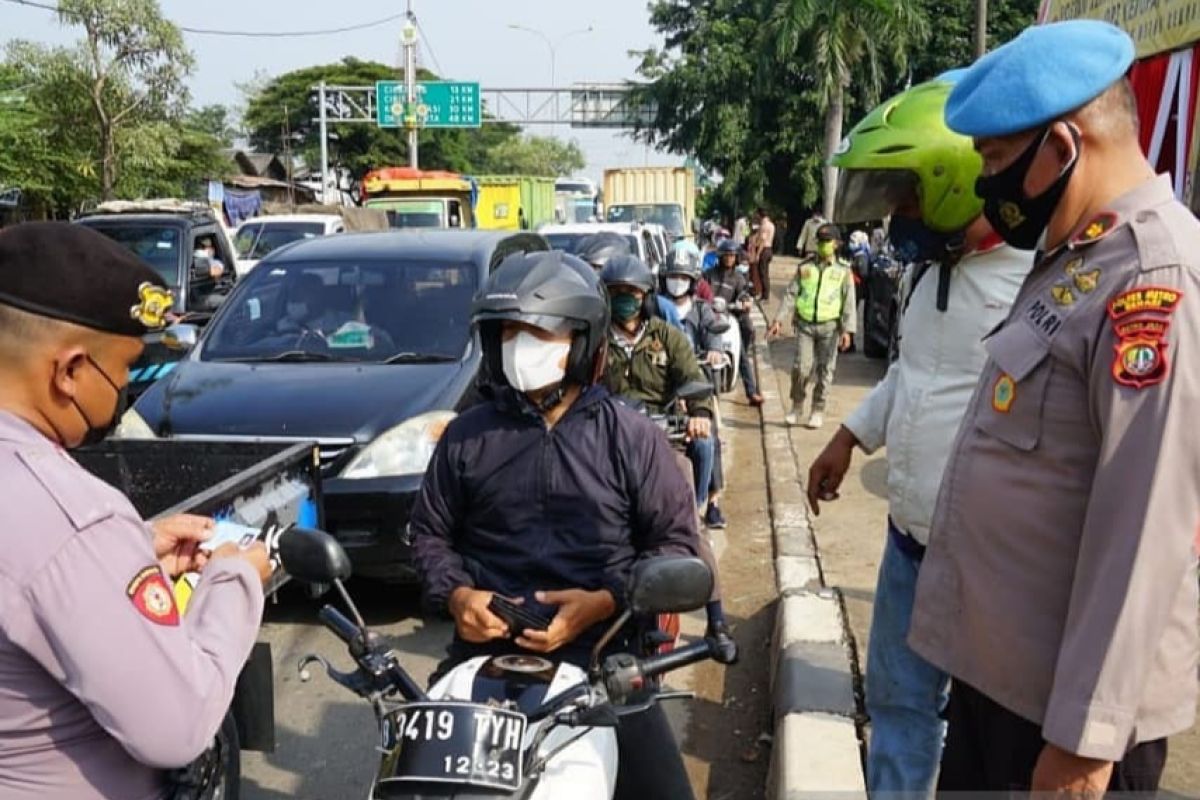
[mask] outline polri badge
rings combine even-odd
[[[148,566],[137,573],[127,586],[126,592],[137,611],[152,622],[166,626],[178,626],[180,618],[173,593],[159,566]]]

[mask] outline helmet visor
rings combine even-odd
[[[919,212],[919,179],[916,173],[905,170],[840,170],[835,199],[834,219],[840,223],[853,223],[882,219],[889,216],[897,210],[910,208]]]

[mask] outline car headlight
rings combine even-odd
[[[416,475],[424,473],[432,457],[436,445],[449,422],[455,418],[455,411],[433,411],[412,418],[390,429],[377,437],[360,452],[341,473],[341,478],[354,479]]]
[[[130,407],[124,414],[113,432],[112,438],[127,440],[141,440],[158,438],[152,429],[140,414]]]

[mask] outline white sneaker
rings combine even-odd
[[[785,422],[787,426],[794,427],[799,424],[799,413],[795,408],[785,415]]]
[[[821,412],[814,411],[810,416],[806,424],[806,427],[813,430],[820,429],[823,425],[824,420]]]

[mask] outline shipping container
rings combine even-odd
[[[476,217],[479,228],[503,230],[532,230],[543,224],[554,221],[554,195],[555,179],[548,177],[518,176],[477,176],[475,179],[479,186],[479,199],[476,208]]]
[[[606,170],[604,175],[603,194],[606,222],[640,222],[661,224],[675,237],[691,235],[695,209],[695,172],[687,167],[631,167]]]

